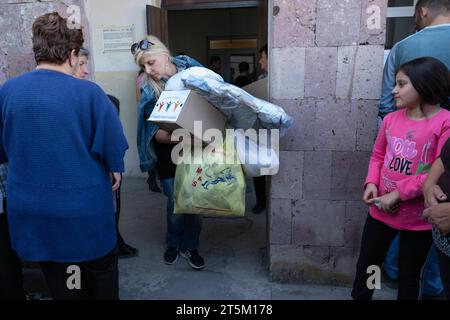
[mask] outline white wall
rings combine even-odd
[[[120,116],[130,148],[127,152],[125,159],[125,175],[130,176],[145,176],[140,171],[136,143],[136,111],[137,103],[135,97],[135,80],[137,75],[138,69],[129,50],[103,52],[103,43],[102,34],[103,26],[127,26],[135,24],[135,41],[142,39],[146,36],[146,5],[152,5],[160,7],[160,0],[86,0],[86,12],[89,22],[91,56],[92,76],[92,80],[96,81],[106,92],[115,96],[121,101],[121,112]]]

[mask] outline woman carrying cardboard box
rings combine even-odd
[[[177,73],[194,66],[203,66],[190,56],[182,55],[172,57],[166,46],[155,36],[148,37],[132,45],[131,50],[137,65],[144,69],[146,78],[140,89],[141,97],[138,108],[137,144],[141,170],[145,172],[150,170],[156,165],[159,177],[164,193],[167,197],[167,213],[166,248],[164,260],[167,265],[175,264],[179,255],[186,258],[191,267],[198,270],[204,268],[204,261],[198,252],[199,240],[202,224],[202,216],[193,214],[173,214],[174,205],[173,196],[174,179],[176,166],[171,159],[171,152],[177,141],[171,141],[171,133],[159,128],[155,123],[147,121],[168,79]]]

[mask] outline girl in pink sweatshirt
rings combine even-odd
[[[421,270],[432,243],[431,225],[422,219],[424,208],[422,193],[422,187],[432,163],[439,156],[442,146],[450,136],[450,112],[438,106],[446,101],[450,95],[449,69],[437,59],[426,57],[413,60],[401,66],[396,74],[396,85],[393,91],[399,110],[388,115],[384,119],[373,148],[366,180],[363,201],[371,207],[365,224],[352,294],[353,299],[372,299],[374,286],[368,278],[373,274],[367,271],[370,266],[381,266],[387,251],[396,234],[400,230],[400,249],[398,261],[399,277],[398,299],[418,299],[420,286],[419,282]]]

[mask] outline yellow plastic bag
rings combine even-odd
[[[204,155],[200,161],[193,161],[195,164],[178,164],[176,169],[174,189],[174,214],[184,214],[186,213],[221,216],[245,216],[245,180],[241,165],[236,160],[234,145],[233,143],[225,143],[225,150]],[[234,163],[226,164],[230,161],[220,161],[226,155],[228,159],[235,159]]]

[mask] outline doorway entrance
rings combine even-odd
[[[147,5],[147,28],[148,34],[156,35],[168,46],[174,55],[184,53],[196,59],[206,67],[212,68],[212,61],[219,61],[220,68],[215,70],[228,82],[232,83],[239,74],[238,64],[244,61],[250,64],[250,73],[260,74],[258,62],[259,56],[258,49],[267,43],[268,26],[267,7],[267,0],[247,1],[219,1],[197,0],[191,1],[171,0],[161,2],[161,8]]]

